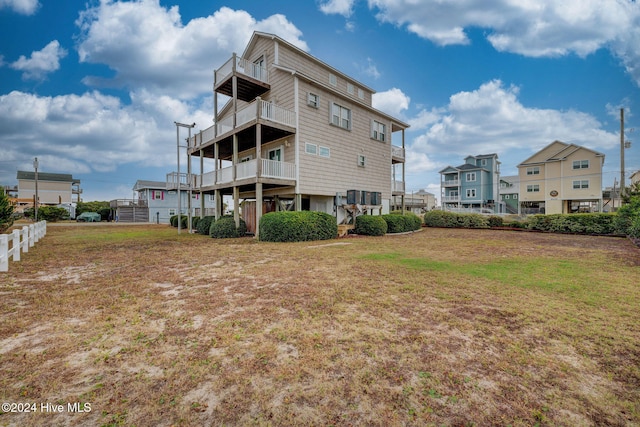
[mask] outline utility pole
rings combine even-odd
[[[620,177],[620,193],[622,197],[625,187],[625,175],[624,152],[625,148],[624,127],[624,108],[620,108],[620,162],[621,166]]]
[[[173,121],[176,126],[177,148],[177,180],[178,188],[177,186],[178,194],[178,234],[181,234],[181,216],[182,218],[181,209],[181,188],[180,165],[180,138],[179,131],[180,127],[184,127],[189,129],[189,135],[190,137],[191,128],[195,127],[196,123],[190,124],[186,124]],[[190,199],[189,201],[189,209],[190,207]],[[188,192],[189,196],[190,198],[190,192]]]
[[[38,173],[38,169],[39,163],[37,157],[35,157],[33,164],[33,165],[35,172],[35,187],[34,206],[35,222],[38,222]]]

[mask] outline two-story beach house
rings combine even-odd
[[[80,180],[73,178],[71,174],[66,174],[39,172],[36,184],[36,176],[35,172],[29,171],[17,171],[18,193],[16,200],[16,209],[19,213],[27,207],[33,207],[37,188],[39,206],[47,205],[51,206],[66,205],[70,205],[81,201],[82,190],[80,187]]]
[[[514,214],[518,214],[519,197],[520,189],[519,177],[516,175],[511,176],[500,176],[500,201],[504,204],[505,213]]]
[[[497,153],[465,157],[465,163],[456,167],[449,166],[440,171],[441,177],[441,202],[443,210],[460,210],[479,211],[486,209],[495,212],[502,212],[502,206],[499,202],[499,182],[500,164]]]
[[[602,189],[602,169],[606,155],[584,147],[559,141],[555,141],[544,148],[518,165],[520,188],[520,214],[541,213],[552,214],[563,213],[594,212],[602,211],[603,200]]]
[[[374,211],[387,211],[393,195],[404,195],[405,131],[409,125],[372,107],[373,90],[279,37],[255,31],[241,57],[235,54],[214,73],[214,125],[193,135],[188,144],[189,161],[200,165],[200,173],[195,175],[191,183],[193,189],[203,194],[214,194],[218,204],[222,203],[222,196],[233,196],[234,217],[239,220],[241,204],[249,230],[257,234],[260,217],[271,209],[308,210],[321,211],[335,215],[338,222],[347,216],[347,210],[355,205]]]

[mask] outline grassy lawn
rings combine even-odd
[[[287,244],[259,243],[250,238],[217,241],[203,236],[182,234],[167,226],[68,226],[50,226],[46,237],[0,276],[0,393],[3,402],[36,402],[36,413],[0,413],[0,425],[192,426],[197,425],[421,425],[472,426],[501,425],[632,426],[640,423],[640,249],[626,239],[482,230],[425,229],[415,234]],[[67,403],[90,402],[90,412],[69,413]],[[63,413],[46,413],[41,404],[64,405]]]

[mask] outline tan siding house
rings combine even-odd
[[[520,186],[519,199],[519,208],[521,214],[540,213],[552,214],[561,213],[594,212],[602,211],[602,169],[604,162],[604,154],[576,145],[555,141],[518,165]]]
[[[254,210],[248,217],[256,219],[247,227],[257,235],[259,221],[263,212],[273,209],[318,210],[335,215],[338,223],[347,217],[347,190],[356,190],[381,194],[368,200],[359,209],[383,212],[388,210],[393,196],[404,197],[404,137],[408,124],[371,107],[373,90],[278,37],[271,34],[255,32],[241,57],[235,54],[214,73],[214,125],[193,136],[189,142],[190,161],[201,164],[200,173],[193,177],[193,187],[202,193],[215,194],[219,203],[224,195],[233,196],[236,219],[240,216],[239,207]],[[264,209],[255,209],[261,203]]]
[[[75,179],[69,174],[45,173],[39,171],[37,180],[39,205],[49,205],[54,206],[60,204],[67,204],[79,202],[82,191],[80,188],[80,179]],[[25,171],[17,171],[17,177],[18,183],[17,210],[22,211],[27,207],[33,207],[36,191],[36,181],[35,172]]]

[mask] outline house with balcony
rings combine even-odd
[[[213,194],[219,211],[224,196],[233,198],[234,218],[239,222],[241,205],[243,216],[254,219],[248,223],[248,229],[257,235],[261,215],[271,210],[310,210],[326,212],[336,216],[338,223],[348,217],[347,191],[354,190],[377,196],[359,199],[359,209],[387,212],[393,196],[404,196],[405,132],[409,125],[372,107],[374,90],[273,34],[255,32],[241,56],[235,54],[214,72],[213,125],[194,134],[188,141],[189,169],[186,178],[173,174],[168,177],[168,189],[176,188],[181,180],[204,198]]]
[[[512,176],[500,176],[500,200],[504,207],[505,213],[514,214],[518,214],[519,196],[520,189],[519,178],[516,174]]]
[[[468,156],[464,159],[465,163],[455,167],[449,166],[440,171],[441,177],[441,203],[443,210],[479,212],[483,211],[500,212],[504,212],[504,207],[499,200],[499,170],[500,164],[497,153],[482,155]]]
[[[519,200],[520,214],[552,214],[586,212],[601,212],[603,208],[602,171],[605,155],[590,149],[575,144],[558,141],[554,141],[518,165],[520,188]]]
[[[22,212],[26,208],[33,208],[37,188],[39,206],[57,206],[62,205],[66,206],[74,204],[81,201],[82,190],[80,187],[81,180],[73,178],[71,174],[62,174],[56,173],[38,172],[37,181],[35,171],[17,171],[17,196],[14,200],[17,212]]]

